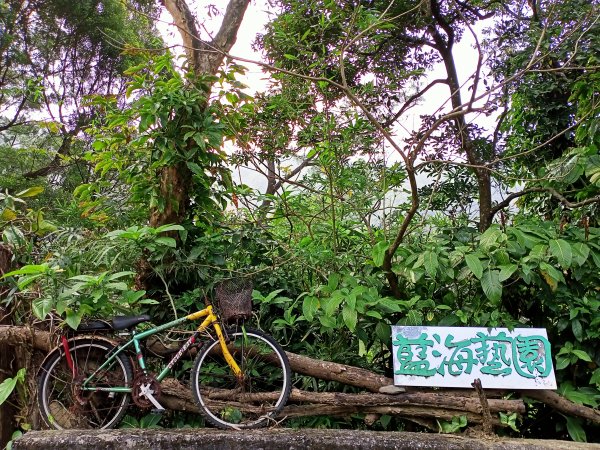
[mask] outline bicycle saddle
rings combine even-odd
[[[145,322],[152,320],[151,319],[150,315],[146,314],[141,315],[131,316],[115,316],[112,320],[112,325],[113,329],[118,330],[122,330],[130,328],[138,324]]]

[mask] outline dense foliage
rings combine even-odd
[[[238,80],[245,68],[228,59],[216,74],[200,76],[163,49],[148,18],[157,11],[151,2],[89,1],[76,2],[4,2],[0,4],[2,83],[0,90],[0,229],[3,249],[10,250],[12,271],[0,284],[3,314],[16,324],[35,322],[44,326],[58,317],[74,328],[84,317],[150,311],[158,323],[199,307],[221,278],[252,277],[257,324],[274,335],[288,350],[316,358],[347,363],[391,375],[391,326],[396,324],[547,328],[561,394],[575,403],[597,408],[600,397],[600,154],[598,44],[600,37],[597,0],[510,2],[281,0],[273,7],[274,17],[256,43],[269,67],[272,85],[252,98]],[[561,416],[531,401],[528,415],[510,431],[515,435],[600,440],[599,430],[580,419]],[[457,45],[469,34],[475,41],[475,69],[464,81],[458,75]],[[365,427],[363,417],[323,417],[293,422],[298,426]],[[267,180],[265,189],[234,183],[231,171],[236,164],[254,168]],[[434,86],[442,99],[417,119],[406,115]],[[340,388],[329,383],[298,376],[297,386],[316,391]],[[372,426],[376,429],[405,429],[407,422],[382,416]],[[168,172],[179,174],[177,186],[164,183]],[[438,80],[431,73],[441,66],[444,73]],[[173,424],[184,424],[187,418],[173,417]],[[412,120],[415,129],[402,130]]]

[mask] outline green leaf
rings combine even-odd
[[[423,321],[423,314],[419,311],[412,309],[414,310],[410,310],[403,321],[405,325],[412,326],[422,325]]]
[[[578,319],[574,319],[571,323],[572,330],[575,337],[579,342],[583,341],[583,328],[580,321]]]
[[[438,420],[438,425],[441,432],[446,433],[455,433],[459,431],[468,424],[467,417],[463,415],[459,416],[454,416],[451,422],[444,421],[442,420]]]
[[[18,382],[23,382],[25,375],[25,368],[21,368],[14,377],[10,378],[6,378],[0,385],[0,405],[2,405],[14,390]]]
[[[44,187],[42,186],[35,186],[37,187],[32,187],[20,192],[15,196],[17,197],[33,197],[38,195],[44,191]]]
[[[581,266],[585,263],[590,253],[590,248],[586,244],[578,242],[571,246],[573,253],[573,261],[576,265]]]
[[[499,280],[499,276],[500,272],[496,270],[486,270],[481,279],[481,285],[484,292],[486,296],[492,303],[496,305],[500,302],[502,295],[502,285]]]
[[[108,280],[112,281],[116,279],[122,278],[128,276],[135,275],[135,272],[131,271],[123,271],[112,274],[108,278]]]
[[[323,327],[331,329],[336,329],[337,325],[335,318],[328,316],[320,316],[318,317],[319,321]]]
[[[137,302],[146,294],[145,290],[136,291],[128,290],[124,292],[121,295],[125,302],[129,303],[130,304]],[[159,303],[157,302],[153,300],[153,302]],[[151,299],[146,299],[149,300]]]
[[[67,310],[66,313],[66,323],[73,329],[77,329],[81,321],[82,317],[82,315],[78,313],[71,310]]]
[[[568,416],[563,416],[566,418],[567,426],[567,430],[572,440],[578,442],[587,442],[586,434],[581,425],[581,421],[579,419]]]
[[[155,414],[151,413],[144,416],[140,419],[140,428],[159,428],[158,424],[162,418],[162,414]]]
[[[375,328],[375,332],[378,338],[385,344],[391,342],[391,326],[384,322],[380,321],[376,324]]]
[[[4,274],[1,278],[4,278],[17,275],[41,274],[46,273],[49,267],[48,264],[45,263],[40,265],[28,265],[24,266],[20,269]]]
[[[129,288],[127,284],[123,282],[111,282],[106,285],[106,287],[112,289],[122,291],[127,291]]]
[[[556,370],[561,370],[567,367],[570,363],[570,359],[569,357],[561,356],[557,356],[556,359]]]
[[[176,248],[177,244],[175,239],[170,237],[159,237],[157,238],[156,238],[155,242],[159,244],[173,248]]]
[[[505,265],[499,266],[500,269],[499,280],[501,282],[505,281],[510,278],[513,274],[518,268],[519,267],[515,264],[509,264]]]
[[[32,301],[32,310],[35,316],[40,319],[43,320],[52,309],[54,305],[53,299],[49,297],[39,299]]]
[[[342,315],[344,322],[350,331],[354,332],[355,329],[357,324],[357,312],[355,309],[351,308],[347,305],[345,305],[342,311]]]
[[[429,251],[425,251],[423,255],[423,263],[426,271],[432,278],[436,276],[437,270],[439,266],[438,256],[435,252]]]
[[[203,175],[204,173],[204,171],[201,166],[193,162],[187,162],[186,164],[191,171],[195,174],[199,175]]]
[[[330,292],[334,291],[338,287],[339,281],[341,277],[338,273],[332,273],[328,278],[328,282],[327,286]]]
[[[18,287],[20,290],[24,290],[37,279],[42,277],[46,274],[40,273],[38,274],[34,274],[22,277],[20,277],[18,283],[17,282]]]
[[[502,231],[495,225],[486,230],[481,236],[479,244],[482,250],[486,251],[490,249],[498,243],[502,235]]]
[[[400,306],[396,300],[385,297],[383,298],[378,299],[377,304],[378,306],[382,306],[385,309],[390,311],[391,312],[397,312],[401,311],[401,307]]]
[[[585,170],[585,174],[590,178],[591,183],[595,184],[596,186],[600,187],[600,155],[594,155],[588,158]]]
[[[321,300],[321,306],[324,312],[328,316],[332,316],[344,299],[343,294],[339,291],[335,291],[330,298],[325,298]]]
[[[303,316],[309,321],[313,321],[314,315],[317,310],[319,306],[319,302],[317,297],[313,296],[305,296],[303,303]]]
[[[186,228],[180,225],[173,225],[167,224],[156,228],[155,233],[157,234],[170,231],[182,231]]]
[[[140,299],[137,303],[141,304],[156,305],[160,303],[156,300],[152,299],[143,299],[141,301]]]
[[[519,430],[516,425],[516,421],[518,416],[517,413],[505,414],[507,413],[499,412],[500,422],[508,426],[512,429],[517,432],[519,432]]]
[[[119,426],[119,428],[140,428],[140,425],[137,419],[129,415],[126,415],[121,422]]]
[[[376,267],[381,267],[383,264],[386,251],[389,247],[389,243],[385,241],[379,241],[372,249],[372,258],[374,263]]]
[[[483,266],[480,260],[476,255],[472,254],[466,254],[465,257],[466,264],[477,279],[481,279],[483,272]]]
[[[592,360],[590,356],[585,351],[581,350],[572,350],[572,354],[576,355],[578,358],[584,361],[588,362],[592,362]]]
[[[283,289],[278,289],[273,291],[272,291],[265,297],[261,297],[257,290],[256,292],[259,294],[253,297],[263,303],[269,304],[269,303],[273,302],[273,300],[279,296],[277,295],[283,291]]]
[[[573,256],[571,247],[569,243],[562,239],[554,239],[549,242],[550,251],[552,255],[556,257],[560,265],[564,268],[569,268],[571,265]]]

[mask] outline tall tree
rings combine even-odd
[[[182,38],[189,67],[199,80],[206,80],[205,90],[209,91],[212,83],[211,79],[216,75],[227,54],[236,41],[237,32],[241,24],[250,0],[230,0],[224,13],[219,31],[209,40],[202,40],[196,18],[187,2],[182,0],[165,0],[163,4],[172,16]],[[186,216],[186,212],[190,199],[190,182],[192,175],[190,168],[184,163],[180,162],[172,166],[163,168],[160,175],[160,195],[165,201],[164,206],[152,210],[150,216],[150,224],[155,227],[169,223],[182,223]]]

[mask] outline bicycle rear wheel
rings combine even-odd
[[[242,371],[242,377],[237,378],[224,358],[219,340],[206,344],[197,355],[191,375],[193,393],[200,409],[210,423],[220,428],[256,428],[269,425],[283,408],[289,397],[291,389],[291,373],[288,358],[277,342],[271,337],[260,331],[249,328],[239,328],[227,331],[229,351]]]
[[[110,364],[99,372],[87,386],[101,389],[97,391],[81,390],[81,382],[95,372],[108,358],[113,346],[107,342],[86,338],[72,340],[69,344],[71,361],[76,374],[74,378],[73,371],[62,349],[47,359],[42,366],[38,378],[38,402],[42,418],[48,426],[57,429],[101,429],[112,428],[117,425],[125,413],[129,403],[129,393],[109,392],[103,389],[114,387],[131,387],[132,369],[129,359],[121,353]]]

